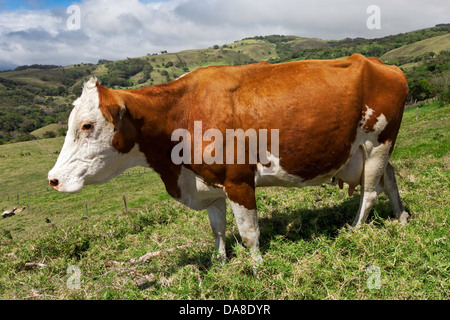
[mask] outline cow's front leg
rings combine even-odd
[[[207,211],[210,221],[211,226],[215,239],[215,248],[218,260],[221,262],[224,262],[226,258],[226,242],[225,238],[226,224],[226,202],[225,198],[220,198],[207,207]]]
[[[257,213],[256,209],[248,209],[241,205],[230,200],[230,204],[233,212],[235,216],[240,235],[245,246],[249,248],[251,253],[254,260],[258,262],[262,262],[262,258],[259,251],[259,238],[260,232],[257,217]]]
[[[260,231],[257,216],[255,193],[254,188],[248,185],[230,187],[226,190],[230,203],[231,208],[235,217],[241,238],[245,246],[249,248],[254,260],[258,262],[262,262],[262,258],[259,249],[259,241]]]

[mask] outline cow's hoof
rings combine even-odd
[[[405,212],[407,211],[402,211],[404,212],[398,213],[396,214],[396,218],[399,220],[400,224],[405,225],[406,225],[407,221],[410,217],[409,213]]]
[[[226,263],[227,259],[225,254],[221,254],[216,251],[212,256],[211,259],[211,263],[210,268],[223,267]]]

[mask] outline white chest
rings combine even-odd
[[[209,185],[199,176],[197,175],[191,170],[182,167],[180,176],[178,178],[178,187],[180,188],[181,194],[180,198],[176,199],[178,201],[195,210],[201,210],[205,209],[213,202],[219,198],[225,198],[226,195],[222,187],[218,187]]]

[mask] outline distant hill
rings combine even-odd
[[[65,132],[67,128],[67,125],[64,125],[60,123],[53,123],[40,128],[29,133],[36,138],[40,139],[45,138],[53,138],[53,137],[65,135]]]
[[[257,36],[236,41],[229,44],[217,44],[210,48],[189,50],[173,53],[156,54],[116,61],[105,60],[100,57],[97,64],[89,64],[83,63],[66,66],[40,65],[20,66],[13,71],[0,72],[0,144],[12,141],[22,141],[36,138],[29,133],[53,123],[65,123],[71,110],[68,106],[81,93],[83,82],[92,76],[99,78],[104,85],[113,88],[137,88],[169,82],[186,73],[201,67],[213,65],[241,65],[264,61],[275,63],[293,60],[310,59],[335,59],[348,56],[354,53],[378,57],[387,63],[397,65],[403,68],[409,80],[411,101],[423,100],[435,97],[445,100],[448,95],[449,79],[450,25],[443,24],[435,27],[376,39],[350,38],[337,41],[332,41],[288,35]]]
[[[391,60],[400,58],[405,57],[415,57],[420,56],[429,52],[438,53],[442,51],[450,51],[450,34],[449,33],[443,35],[430,38],[407,45],[389,51],[381,56],[381,60]]]

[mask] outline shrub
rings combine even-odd
[[[54,131],[46,131],[43,135],[44,138],[55,138],[56,136],[56,132]]]
[[[62,127],[58,129],[57,130],[57,135],[60,136],[66,136],[67,130],[67,128],[66,127]]]

